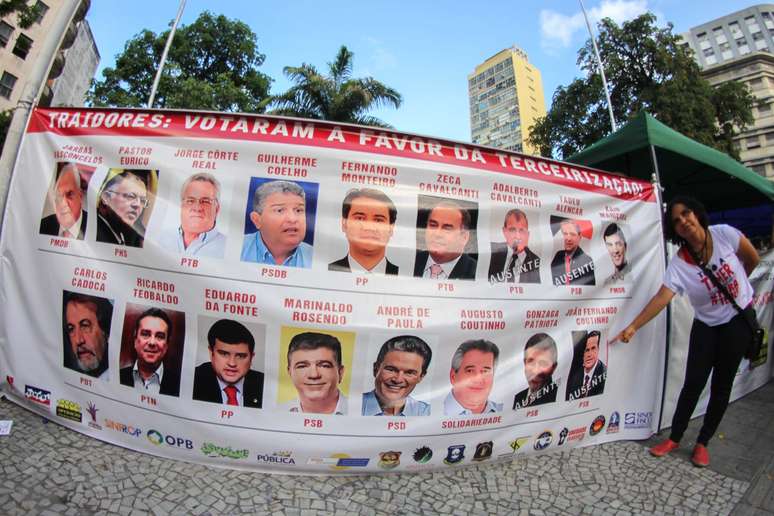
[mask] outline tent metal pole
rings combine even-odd
[[[663,412],[666,390],[668,367],[668,361],[670,349],[671,329],[671,303],[666,306],[666,336],[664,362],[661,399],[659,410],[659,416],[657,428],[657,432],[660,432],[662,428]],[[651,181],[654,186],[654,190],[658,203],[662,229],[662,234],[665,235],[666,220],[662,203],[662,190],[660,174],[655,148],[652,144],[649,147],[654,172],[651,177]],[[664,243],[664,262],[667,263],[668,255],[666,241]]]

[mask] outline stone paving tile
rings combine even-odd
[[[757,479],[756,489],[744,504],[740,504],[751,483],[710,470],[693,468],[684,453],[659,459],[649,456],[640,444],[624,441],[562,452],[526,457],[511,462],[462,467],[448,471],[349,477],[307,477],[275,476],[189,464],[150,456],[97,441],[52,423],[3,399],[0,403],[0,419],[14,419],[13,435],[0,438],[0,463],[3,475],[0,481],[0,505],[4,514],[257,514],[281,514],[301,516],[324,514],[398,515],[439,513],[464,515],[503,514],[730,514],[739,503],[739,514],[772,514],[761,511],[774,505],[774,493],[771,468]]]

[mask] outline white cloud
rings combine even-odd
[[[542,46],[547,49],[570,46],[577,31],[584,32],[583,38],[587,37],[584,17],[581,10],[569,16],[550,10],[541,10],[540,15]],[[619,24],[625,21],[632,19],[648,10],[647,0],[603,0],[598,6],[587,8],[590,23],[594,26],[600,20],[607,17]]]

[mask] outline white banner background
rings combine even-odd
[[[481,460],[506,460],[516,455],[649,436],[656,429],[664,348],[645,344],[664,341],[664,315],[641,330],[632,345],[600,346],[600,358],[609,368],[603,395],[566,402],[564,395],[573,355],[572,331],[600,330],[603,343],[630,321],[660,285],[664,265],[659,210],[649,184],[633,183],[649,200],[614,192],[621,179],[583,169],[536,158],[410,136],[355,127],[309,122],[315,136],[288,133],[301,122],[265,117],[210,115],[214,124],[192,122],[205,115],[150,111],[63,110],[37,110],[25,139],[13,177],[2,236],[0,370],[3,391],[12,399],[73,429],[122,446],[176,459],[279,472],[317,473],[431,469],[472,463],[477,449],[491,441],[492,453]],[[315,225],[311,269],[259,265],[240,261],[251,178],[289,179],[314,184],[318,194],[316,210],[306,218]],[[397,277],[329,272],[327,264],[345,255],[347,243],[341,230],[341,202],[348,189],[366,186],[343,178],[342,170],[351,162],[395,168],[396,185],[375,186],[392,197],[399,211],[386,256],[401,269]],[[341,389],[348,398],[347,416],[290,413],[280,408],[290,387],[282,365],[283,327],[350,335],[344,354],[346,370]],[[119,383],[118,369],[126,364],[121,352],[127,304],[184,312],[180,396],[146,395]],[[478,261],[476,281],[434,281],[413,277],[418,202],[422,195],[461,199],[479,204],[475,238]],[[205,327],[218,318],[232,318],[249,326],[257,338],[254,368],[264,372],[263,408],[230,407],[191,400],[194,368],[208,359]],[[412,395],[431,404],[430,417],[361,417],[361,394],[374,388],[372,362],[384,340],[400,334],[420,335],[434,351],[428,374]],[[159,170],[159,182],[142,249],[95,242],[95,209],[100,187],[110,167]],[[162,232],[179,224],[180,187],[196,166],[212,166],[221,184],[221,210],[216,226],[227,238],[224,259],[199,258],[195,264],[158,246]],[[98,380],[63,367],[62,291],[81,292],[113,300],[112,327],[108,342],[110,380]],[[443,417],[443,400],[449,392],[450,358],[459,344],[467,339],[489,339],[501,350],[490,399],[505,406],[493,421],[479,416]],[[57,162],[72,161],[95,167],[83,205],[90,216],[84,240],[64,239],[38,234]],[[529,216],[530,248],[542,258],[541,284],[520,286],[486,282],[491,242],[502,242],[501,221],[509,208],[523,208]],[[561,232],[552,235],[550,219],[576,207],[593,228],[593,237],[580,245],[596,264],[596,287],[552,286],[550,261],[562,246]],[[532,334],[549,332],[559,347],[557,402],[517,411],[511,409],[515,394],[526,388],[523,345]],[[614,270],[600,233],[614,219],[629,230],[627,255],[633,269],[621,288],[602,285]],[[302,322],[293,319],[321,313],[287,308],[287,302],[323,301],[352,307],[343,325]],[[255,294],[254,315],[235,315],[207,308],[206,289]],[[278,176],[257,155],[315,158],[317,163],[301,178]],[[503,185],[535,191],[540,208],[494,199]],[[175,288],[167,303],[146,300],[137,289],[138,281],[153,280]],[[103,291],[78,286],[79,272],[85,269],[106,275]],[[379,308],[423,309],[428,316],[393,318],[379,315]],[[505,323],[496,330],[464,329],[466,321],[476,321]],[[147,165],[121,166],[130,151],[148,158]],[[268,127],[269,131],[229,132],[236,119],[247,127]],[[535,318],[527,312],[558,309],[559,317]],[[464,310],[491,311],[499,316],[466,318]],[[181,150],[203,151],[203,160],[181,157]],[[231,156],[237,159],[205,159],[211,151]],[[525,327],[543,320],[552,325],[545,329]],[[125,127],[107,126],[110,119],[125,121]],[[56,417],[68,407],[74,419]],[[425,144],[407,148],[406,140]],[[463,460],[454,454],[464,445]],[[427,151],[436,142],[438,153]]]

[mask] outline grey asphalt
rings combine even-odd
[[[450,471],[338,477],[272,475],[222,469],[158,458],[97,441],[51,422],[6,400],[0,401],[0,419],[14,420],[12,435],[0,438],[0,514],[27,514],[283,514],[303,516],[322,514],[475,514],[707,514],[774,515],[774,383],[770,383],[731,405],[710,448],[712,463],[706,470],[694,467],[688,460],[701,420],[693,420],[679,451],[659,460],[650,456],[645,448],[663,437],[656,436],[645,442],[622,441],[538,456],[523,456],[511,462],[454,468]]]

